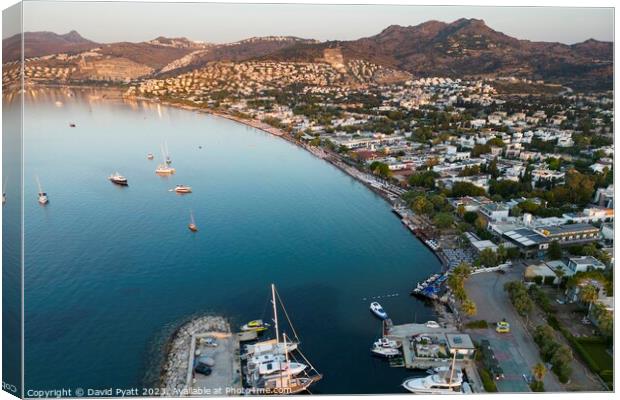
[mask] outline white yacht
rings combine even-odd
[[[370,310],[379,318],[383,320],[387,319],[388,315],[382,307],[378,302],[372,302],[370,306]]]
[[[307,368],[306,364],[288,361],[275,361],[273,362],[263,363],[258,365],[258,371],[260,375],[271,375],[277,373],[284,372],[290,374],[294,376],[300,374]]]
[[[396,348],[388,347],[384,347],[375,345],[371,348],[371,352],[375,355],[389,358],[398,356],[402,353],[399,352],[401,351]]]
[[[457,371],[451,372],[448,370],[420,378],[411,378],[404,381],[402,385],[406,390],[416,394],[462,394],[461,388],[463,381],[463,376],[461,371]]]
[[[184,185],[176,185],[176,186],[174,190],[176,193],[183,194],[192,193],[192,189],[190,186]]]

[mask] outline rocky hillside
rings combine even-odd
[[[82,37],[77,31],[72,31],[68,33],[60,35],[52,32],[24,32],[24,52],[25,58],[38,57],[59,53],[75,53],[87,50],[98,46],[98,44]],[[17,34],[3,40],[3,63],[20,60],[21,56],[21,35]]]
[[[545,80],[570,86],[576,89],[611,89],[613,79],[613,43],[591,40],[571,45],[546,42],[535,42],[517,39],[491,29],[480,19],[460,19],[451,23],[430,21],[414,26],[389,26],[377,35],[350,41],[333,41],[323,42],[286,36],[256,37],[229,44],[214,44],[192,41],[188,39],[159,37],[149,41],[137,43],[126,42],[99,44],[83,38],[75,31],[62,35],[46,32],[28,32],[25,38],[26,57],[50,56],[32,63],[33,77],[38,74],[41,80],[45,80],[46,68],[56,68],[65,79],[98,80],[125,80],[149,76],[170,77],[203,68],[211,63],[244,61],[326,63],[340,73],[355,78],[357,71],[349,70],[354,61],[362,60],[382,67],[382,80],[387,82],[401,79],[406,76],[420,77],[444,76],[453,78],[511,76]],[[4,62],[15,60],[19,53],[19,35],[3,40],[5,56]]]
[[[482,20],[470,19],[461,19],[451,23],[430,21],[414,26],[405,27],[394,25],[373,36],[352,41],[332,41],[314,45],[295,46],[270,55],[266,59],[281,60],[310,61],[320,57],[323,48],[339,48],[346,59],[362,59],[410,72],[415,76],[448,76],[452,77],[512,75],[537,79],[545,79],[579,87],[611,87],[613,75],[613,43],[591,40],[573,45],[545,42],[535,42],[517,39],[491,29]]]

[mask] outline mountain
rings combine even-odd
[[[60,35],[52,32],[24,32],[24,54],[25,58],[38,57],[52,54],[63,53],[75,53],[84,51],[99,46],[99,44],[84,38],[77,32],[73,30],[68,33]],[[16,61],[20,59],[21,51],[21,35],[17,34],[3,40],[3,62]]]
[[[198,51],[163,68],[161,72],[169,75],[173,73],[187,72],[188,70],[200,68],[211,62],[218,62],[222,61],[239,62],[251,59],[259,58],[296,45],[311,44],[315,44],[319,41],[289,36],[267,36],[265,37],[255,37],[232,43],[215,45],[211,45],[203,51]]]
[[[613,82],[613,43],[589,40],[571,45],[549,42],[539,42],[517,39],[492,29],[479,19],[460,19],[453,22],[428,21],[414,26],[392,25],[373,36],[347,41],[319,41],[288,36],[255,37],[233,43],[217,44],[198,42],[183,38],[158,37],[152,40],[138,43],[124,42],[101,44],[87,40],[74,31],[61,35],[49,32],[26,32],[25,37],[25,52],[28,57],[68,53],[70,57],[53,57],[38,61],[32,66],[65,68],[73,71],[65,79],[98,80],[124,80],[155,76],[172,76],[204,67],[212,62],[237,62],[255,60],[292,62],[320,62],[329,64],[338,71],[352,73],[348,68],[358,60],[366,61],[390,71],[388,80],[410,76],[416,77],[439,76],[462,78],[513,76],[564,84],[577,89],[611,89]],[[14,36],[3,40],[4,62],[19,59],[20,37]]]
[[[338,49],[345,59],[361,59],[409,72],[416,76],[439,76],[462,77],[508,75],[548,80],[575,86],[579,88],[611,88],[613,79],[613,43],[592,40],[572,45],[557,43],[520,40],[496,31],[487,26],[483,20],[473,19],[460,19],[451,23],[430,21],[414,26],[390,26],[374,36],[351,41],[332,41],[311,45],[297,45],[269,55],[262,59],[281,60],[313,61],[321,58],[325,49]]]

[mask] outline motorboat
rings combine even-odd
[[[461,388],[463,381],[463,376],[461,371],[455,371],[451,374],[449,369],[447,372],[443,372],[437,373],[420,378],[411,378],[404,381],[401,385],[407,390],[416,394],[462,394]]]
[[[388,317],[387,313],[385,311],[382,307],[378,302],[372,302],[370,305],[370,310],[379,318],[383,320],[387,319]]]
[[[375,345],[369,350],[375,355],[388,358],[399,356],[402,353],[396,348],[379,346]]]
[[[69,127],[74,128],[76,127],[76,124],[75,123],[71,123],[70,122]]]
[[[250,321],[242,326],[241,325],[241,330],[244,331],[254,331],[261,332],[267,330],[270,325],[266,323],[259,319],[260,320],[254,320]]]
[[[127,178],[121,175],[117,172],[108,177],[109,180],[113,183],[122,186],[128,186],[128,182]]]
[[[153,160],[154,159],[154,155],[152,153],[148,153],[147,155],[147,159],[149,160]]]
[[[174,191],[179,194],[184,194],[191,193],[192,191],[191,187],[186,185],[176,185]]]
[[[373,346],[375,347],[392,348],[399,348],[403,345],[395,340],[391,340],[387,338],[383,337],[374,342]]]

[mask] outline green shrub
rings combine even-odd
[[[480,375],[482,380],[483,386],[486,392],[498,392],[495,381],[492,379],[490,374],[487,369],[481,369],[480,371]]]
[[[543,392],[545,391],[544,387],[544,383],[541,381],[534,380],[530,385],[531,390],[534,392]]]
[[[488,328],[488,322],[485,320],[474,320],[476,321],[471,321],[465,324],[465,328],[472,329],[484,329]]]

